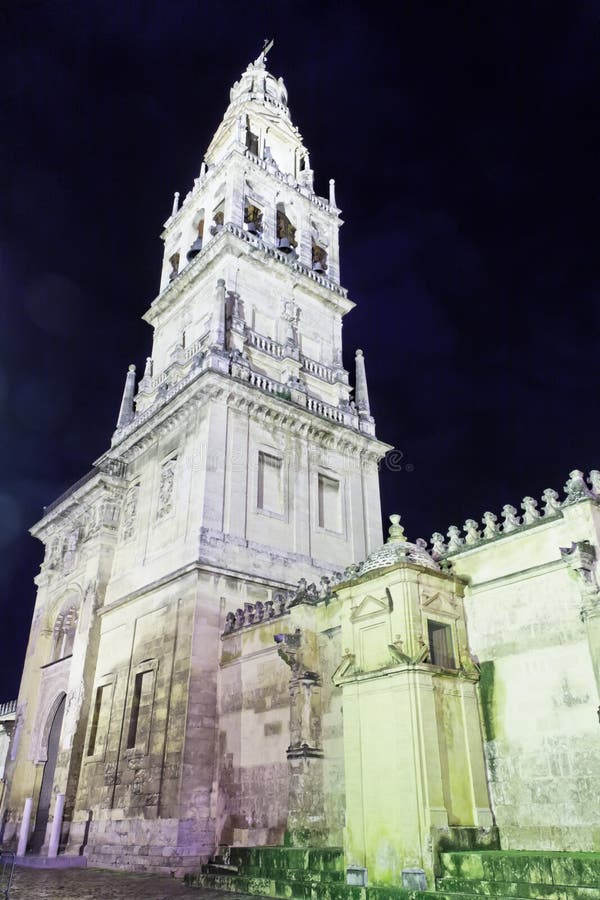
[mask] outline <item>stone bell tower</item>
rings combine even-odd
[[[48,548],[40,575],[32,635],[19,698],[19,742],[15,749],[11,828],[15,838],[29,828],[20,816],[25,804],[43,854],[48,844],[87,854],[90,864],[184,871],[195,868],[215,850],[224,801],[220,721],[236,708],[237,697],[220,694],[219,651],[227,610],[272,609],[301,577],[311,582],[366,556],[382,542],[377,465],[388,446],[377,440],[368,402],[364,360],[358,350],[356,403],[342,361],[342,317],[354,307],[340,283],[338,233],[341,223],[331,180],[328,199],[315,195],[309,154],[289,114],[285,84],[267,71],[264,51],[232,86],[230,102],[191,190],[180,205],[178,194],[162,235],[165,247],[159,293],[144,316],[154,330],[152,351],[140,381],[130,366],[111,446],[86,477],[48,508],[33,532]],[[47,737],[56,731],[56,763],[48,764]],[[68,641],[58,639],[69,621]],[[56,715],[66,697],[64,720]]]

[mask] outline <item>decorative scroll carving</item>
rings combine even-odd
[[[177,458],[173,457],[164,462],[161,467],[157,512],[157,519],[161,519],[166,517],[172,512],[173,504],[175,474]]]
[[[123,511],[122,528],[122,540],[128,540],[133,536],[135,529],[135,523],[137,512],[139,489],[140,485],[136,484],[131,487],[126,497]]]

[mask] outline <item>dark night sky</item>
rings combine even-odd
[[[342,231],[342,281],[358,305],[345,322],[345,363],[350,369],[356,346],[363,346],[378,435],[401,450],[410,470],[382,473],[382,512],[400,512],[411,539],[482,514],[564,483],[570,468],[599,468],[598,363],[600,313],[598,115],[600,94],[599,3],[574,3],[389,4],[319,3],[247,3],[21,0],[0,6],[0,417],[2,424],[0,499],[0,701],[16,696],[43,548],[27,532],[45,505],[86,472],[111,439],[128,362],[142,367],[151,345],[151,329],[139,319],[157,293],[161,259],[160,228],[170,212],[173,191],[187,192],[228,103],[229,88],[270,35],[276,38],[268,69],[286,79],[292,116],[311,153],[318,194],[334,176],[345,225]]]

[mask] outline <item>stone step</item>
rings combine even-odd
[[[279,846],[268,846],[266,847],[231,847],[227,860],[229,864],[237,866],[241,873],[248,869],[259,870],[266,875],[282,872],[286,870],[307,870],[313,872],[345,872],[344,854],[342,848],[335,847],[310,849]]]
[[[512,851],[492,850],[483,851],[443,852],[440,858],[443,876],[440,884],[448,878],[457,879],[464,884],[476,882],[554,886],[587,888],[597,892],[596,896],[600,899],[600,853],[548,851]],[[474,893],[484,893],[472,887],[468,888]],[[595,897],[589,891],[581,896]],[[540,888],[539,895],[544,896]]]
[[[305,869],[278,869],[268,873],[263,869],[257,866],[248,866],[244,865],[242,869],[238,870],[238,874],[248,877],[273,877],[279,880],[293,883],[298,882],[319,883],[323,882],[340,883],[344,883],[346,879],[345,871],[324,871]],[[212,864],[210,864],[202,870],[205,871],[213,872]]]
[[[474,899],[479,897],[498,898],[526,898],[526,900],[600,900],[600,890],[596,887],[591,886],[492,881],[480,880],[470,880],[458,878],[445,877],[437,881],[437,891],[455,898],[459,894],[467,895]]]
[[[184,876],[186,884],[200,888],[215,889],[227,892],[236,892],[269,898],[288,898],[288,900],[474,900],[476,895],[469,893],[452,893],[428,891],[411,891],[400,888],[390,888],[370,886],[366,887],[351,886],[344,883],[329,883],[325,882],[314,884],[303,882],[292,883],[273,879],[244,876],[233,876],[202,874]],[[525,900],[517,896],[511,896],[510,900]]]

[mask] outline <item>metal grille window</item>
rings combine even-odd
[[[446,668],[455,669],[456,665],[453,646],[451,625],[438,622],[432,620],[428,620],[428,632],[431,663]]]

